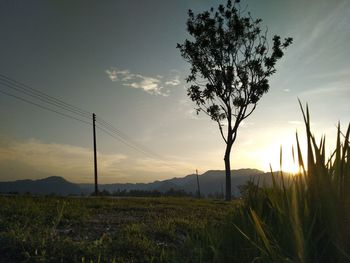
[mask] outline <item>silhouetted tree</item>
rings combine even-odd
[[[213,8],[208,11],[195,15],[191,10],[188,11],[187,30],[192,37],[191,40],[186,39],[183,44],[177,44],[183,58],[191,64],[191,71],[186,80],[192,84],[188,89],[188,95],[196,104],[197,114],[201,111],[210,116],[212,120],[217,122],[221,135],[226,144],[224,158],[226,174],[226,200],[231,200],[231,178],[230,157],[232,146],[236,139],[239,126],[255,109],[259,100],[269,89],[268,78],[276,72],[275,64],[283,55],[283,49],[287,48],[292,42],[292,38],[285,38],[282,42],[280,36],[275,35],[272,39],[272,44],[270,48],[267,38],[267,30],[261,31],[261,19],[254,20],[249,13],[245,14],[241,9],[238,2],[227,1],[226,5],[220,5],[215,12]],[[223,128],[225,123],[227,127]]]

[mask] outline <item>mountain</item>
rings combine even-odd
[[[0,192],[5,193],[13,192],[39,194],[39,195],[44,194],[71,195],[69,194],[80,194],[85,191],[79,187],[79,185],[66,181],[64,178],[56,176],[51,176],[44,179],[34,180],[21,180],[10,182],[0,182]]]
[[[44,179],[34,180],[20,180],[12,182],[0,182],[0,193],[7,193],[12,192],[25,193],[29,192],[33,194],[45,194],[72,195],[88,194],[94,191],[94,184],[75,184],[67,181],[61,177],[56,176],[52,176]],[[156,190],[156,191],[165,192],[171,189],[178,190],[183,190],[189,193],[197,193],[197,177],[195,174],[191,174],[184,177],[176,178],[160,181],[155,181],[151,183],[143,183],[109,184],[100,184],[98,189],[101,191],[106,190],[110,192],[137,190],[151,191]],[[210,170],[199,176],[199,181],[201,194],[204,196],[213,195],[222,195],[225,190],[225,171],[219,170]],[[270,184],[271,180],[270,173],[265,173],[256,169],[241,169],[237,170],[232,170],[232,175],[231,179],[232,185],[232,192],[234,196],[239,196],[239,191],[238,186],[245,184],[248,180],[253,180]]]
[[[165,192],[171,189],[178,190],[184,190],[189,193],[197,193],[197,178],[195,174],[191,174],[184,177],[168,179],[161,181],[157,181],[150,183],[137,183],[133,184],[129,183],[125,184],[103,184],[98,186],[100,191],[106,190],[112,193],[114,192],[126,190],[126,191],[135,190],[155,191]],[[199,176],[200,190],[202,195],[219,195],[223,193],[225,188],[225,171],[221,170],[210,170]],[[231,179],[233,195],[238,196],[239,192],[238,186],[243,184],[252,179],[256,180],[260,178],[261,181],[269,181],[269,175],[257,169],[240,169],[238,170],[232,170]],[[89,192],[92,192],[94,188],[94,184],[80,184],[81,188]]]

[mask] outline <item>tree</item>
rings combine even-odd
[[[233,3],[229,0],[226,5],[219,5],[216,11],[212,8],[208,11],[195,15],[192,10],[188,10],[187,31],[192,36],[191,40],[186,39],[183,44],[176,44],[183,58],[191,64],[191,69],[186,81],[192,84],[188,89],[188,95],[196,104],[197,113],[204,112],[213,120],[217,122],[221,136],[226,144],[224,159],[226,175],[226,200],[231,200],[231,177],[230,158],[232,146],[237,138],[238,129],[243,120],[250,116],[255,109],[259,100],[269,89],[268,78],[276,72],[275,66],[277,61],[284,55],[283,51],[292,43],[292,38],[286,38],[282,41],[280,36],[275,35],[272,39],[272,44],[270,48],[267,38],[267,28],[264,32],[261,28],[261,19],[254,20],[249,13],[242,11],[237,0]]]

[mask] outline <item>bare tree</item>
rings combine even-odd
[[[191,71],[186,80],[192,84],[188,89],[188,95],[196,104],[197,113],[204,112],[217,123],[222,137],[226,144],[224,157],[226,176],[226,200],[231,200],[231,179],[230,156],[232,147],[237,137],[238,129],[243,120],[249,117],[255,109],[259,100],[269,89],[268,78],[276,72],[275,66],[277,61],[284,55],[283,51],[292,43],[292,38],[285,38],[282,42],[280,36],[275,35],[272,39],[272,44],[270,48],[267,38],[267,29],[263,31],[261,27],[261,19],[253,19],[250,14],[245,12],[240,8],[239,1],[232,2],[228,0],[226,5],[219,5],[217,10],[212,9],[196,15],[190,10],[188,11],[187,30],[191,36],[191,40],[186,39],[183,44],[177,44],[183,58],[191,64]]]

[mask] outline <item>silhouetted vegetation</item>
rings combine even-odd
[[[350,124],[341,141],[342,134],[339,125],[338,129],[336,146],[330,157],[326,159],[325,136],[318,145],[311,131],[309,113],[307,109],[303,114],[306,126],[308,155],[306,160],[302,155],[297,135],[296,146],[297,157],[300,169],[299,173],[286,180],[282,172],[278,174],[271,173],[273,186],[258,187],[253,181],[241,187],[242,193],[244,197],[242,205],[238,206],[228,218],[224,227],[214,229],[204,232],[193,240],[187,251],[193,251],[184,254],[183,258],[190,257],[194,260],[185,262],[301,262],[309,263],[330,262],[350,262],[350,233],[349,229],[350,215],[350,192],[346,190],[350,188],[350,147],[349,142]],[[203,250],[201,252],[195,249],[199,247]]]
[[[166,197],[150,198],[84,198],[40,197],[20,195],[0,197],[0,262],[193,262],[301,262],[305,263],[332,262],[350,262],[350,190],[350,147],[349,143],[350,125],[344,135],[338,130],[336,146],[330,157],[326,159],[325,136],[318,145],[311,132],[309,112],[303,113],[307,134],[308,155],[306,159],[302,156],[298,138],[295,157],[298,161],[300,169],[299,173],[288,178],[282,173],[271,173],[272,185],[256,185],[253,180],[241,186],[242,200],[230,203],[221,201]],[[133,195],[160,194],[153,192],[135,191]],[[102,194],[110,195],[107,191]]]
[[[226,5],[220,5],[215,11],[213,7],[208,11],[195,15],[191,9],[188,13],[187,30],[192,38],[177,46],[180,50],[182,57],[191,64],[191,72],[187,78],[187,82],[193,83],[188,90],[188,95],[196,104],[197,113],[204,112],[217,123],[222,137],[226,144],[226,148],[224,157],[226,174],[226,199],[231,200],[231,179],[230,156],[232,147],[237,137],[238,129],[243,120],[250,116],[255,109],[259,100],[269,89],[268,79],[276,72],[276,63],[284,55],[283,51],[292,43],[292,38],[287,38],[282,41],[280,36],[274,35],[270,49],[267,38],[267,31],[261,29],[261,19],[253,19],[250,14],[241,10],[237,0],[233,3],[229,0]]]
[[[173,189],[172,188],[168,190],[164,192],[163,192],[156,190],[119,190],[112,193],[106,190],[101,191],[97,194],[100,196],[104,196],[125,197],[193,197],[198,196],[191,193],[189,193],[183,190],[179,190]],[[92,196],[96,195],[93,192]]]
[[[239,186],[240,194],[242,199],[246,199],[254,193],[256,195],[258,191],[259,191],[263,190],[259,186],[258,184],[251,180],[244,184]]]

